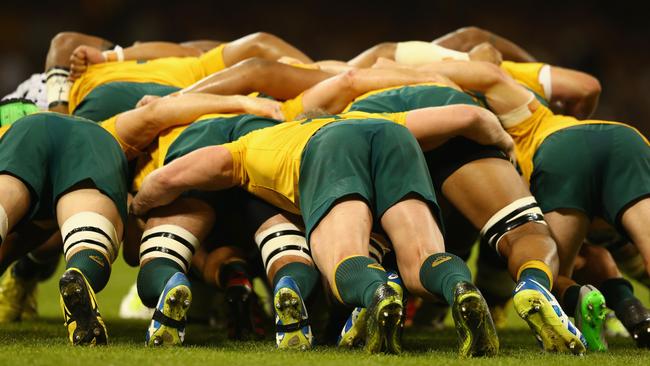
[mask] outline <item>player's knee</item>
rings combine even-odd
[[[118,235],[113,224],[105,217],[97,213],[88,211],[84,211],[76,214],[67,219],[61,226],[61,232],[63,239],[63,245],[65,260],[69,261],[73,254],[85,249],[91,249],[100,252],[111,263],[115,260],[120,246]]]
[[[140,248],[140,260],[141,264],[152,260],[161,258],[170,260],[174,262],[181,268],[183,272],[187,273],[192,257],[199,246],[199,240],[191,233],[187,230],[177,225],[160,225],[144,232],[142,238]]]
[[[268,275],[274,263],[282,258],[290,256],[299,257],[307,260],[311,262],[311,253],[306,241],[305,234],[295,225],[291,223],[282,223],[271,226],[267,229],[262,231],[255,236],[255,241],[260,250],[263,264]]]
[[[480,232],[482,240],[499,253],[499,242],[506,234],[514,232],[512,230],[524,231],[528,234],[535,234],[548,235],[548,230],[541,210],[534,197],[529,196],[514,201],[494,214],[483,227]]]

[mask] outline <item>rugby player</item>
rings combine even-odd
[[[533,94],[498,68],[486,63],[454,61],[427,65],[427,70],[437,70],[466,88],[483,92],[492,110],[500,116],[500,120],[517,144],[517,155],[522,172],[536,197],[557,242],[560,259],[560,276],[571,278],[576,256],[586,237],[591,218],[600,217],[627,235],[637,248],[647,264],[650,260],[645,219],[650,203],[648,199],[650,150],[646,139],[631,126],[618,122],[594,120],[579,120],[572,117],[554,114],[534,98]],[[610,295],[606,300],[626,326],[640,347],[648,347],[650,315],[647,309],[642,308],[631,314],[626,304],[634,299],[631,284],[622,278],[616,278],[600,285],[604,292]],[[571,313],[576,308],[581,289],[577,284],[558,290],[563,292],[564,304]],[[596,304],[587,310],[592,318],[600,317],[605,308]],[[597,349],[602,348],[597,334],[589,341]]]
[[[110,275],[111,264],[117,256],[126,216],[126,161],[120,147],[105,130],[91,122],[78,118],[49,113],[42,113],[24,117],[11,125],[0,128],[0,245],[11,232],[30,221],[57,219],[63,241],[63,251],[67,262],[66,269],[59,282],[62,308],[69,339],[72,344],[107,344],[107,331],[98,309],[94,294],[104,288]]]

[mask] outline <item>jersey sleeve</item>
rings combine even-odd
[[[298,116],[304,112],[304,107],[302,102],[304,93],[300,93],[297,97],[287,100],[281,104],[281,109],[283,114],[286,121],[292,121],[296,120]]]
[[[223,43],[198,57],[203,69],[206,76],[226,68],[223,56],[223,51],[227,43]]]
[[[551,96],[546,94],[545,86],[542,83],[540,79],[540,73],[546,64],[542,63],[520,63],[508,61],[503,61],[500,67],[514,79],[548,101]]]
[[[240,186],[244,186],[248,183],[248,178],[245,167],[246,147],[245,142],[245,138],[242,138],[236,141],[222,145],[225,148],[229,151],[232,157],[233,171],[233,184]]]

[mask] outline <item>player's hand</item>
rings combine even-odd
[[[145,95],[137,102],[136,107],[137,108],[147,105],[161,98],[160,96],[152,95]]]
[[[82,45],[75,49],[70,57],[70,79],[74,80],[81,76],[87,69],[87,67],[94,64],[101,63],[105,61],[102,51],[96,48],[84,45]]]
[[[180,195],[176,191],[167,187],[165,183],[163,168],[156,169],[145,178],[139,191],[133,199],[130,206],[130,212],[137,216],[141,217],[147,214],[151,209],[169,204],[175,200]]]
[[[265,117],[268,117],[282,121],[284,121],[284,117],[283,113],[281,109],[282,103],[272,100],[265,98],[247,97],[243,97],[241,100],[243,110],[247,113],[253,114]]]

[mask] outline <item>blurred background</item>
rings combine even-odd
[[[646,12],[627,2],[583,1],[466,1],[443,0],[413,1],[317,1],[247,0],[217,1],[199,0],[177,1],[78,0],[56,1],[25,1],[3,0],[0,15],[0,95],[7,94],[32,73],[41,72],[51,37],[62,31],[77,31],[103,37],[125,47],[134,42],[155,40],[180,41],[199,39],[231,40],[256,31],[265,31],[278,35],[316,59],[349,59],[380,41],[431,40],[460,27],[472,25],[487,29],[513,41],[544,62],[589,72],[600,79],[604,91],[595,118],[623,121],[639,127],[646,135],[650,135],[650,22]]]

